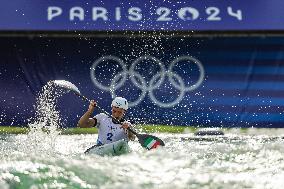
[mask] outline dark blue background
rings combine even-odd
[[[45,0],[13,0],[9,1],[2,1],[0,8],[0,30],[47,30],[80,31],[84,30],[91,31],[112,31],[131,30],[139,31],[144,30],[148,31],[159,30],[169,31],[184,30],[186,31],[191,30],[244,30],[283,30],[284,26],[284,0],[250,0],[244,1],[240,0],[190,1],[175,1],[171,0],[167,1],[162,0],[148,1],[143,0],[135,1],[122,0],[118,1],[109,0],[99,1],[90,0],[84,1],[69,1],[65,0],[61,1]],[[192,7],[198,10],[200,17],[195,20],[185,20],[179,19],[176,13],[181,7]],[[92,7],[103,7],[107,9],[109,20],[105,21],[100,20],[92,21]],[[85,10],[85,19],[81,21],[77,19],[73,21],[69,21],[69,9],[76,6],[81,7]],[[158,17],[155,10],[159,7],[167,7],[172,11],[169,15],[173,20],[166,22],[162,22],[156,21]],[[142,10],[143,20],[136,22],[128,21],[128,9],[131,7],[138,7]],[[47,8],[50,6],[56,6],[61,8],[63,12],[61,16],[55,18],[49,22],[47,18]],[[222,20],[214,21],[207,21],[208,15],[205,9],[209,7],[216,7],[220,11],[217,16]],[[238,10],[242,10],[242,20],[237,19],[228,14],[228,7],[232,7],[234,13]],[[115,21],[115,7],[121,7],[121,21]]]
[[[80,89],[82,94],[97,100],[100,105],[108,111],[110,111],[111,96],[109,92],[97,88],[93,83],[90,77],[90,68],[95,60],[103,56],[112,55],[121,58],[129,69],[134,60],[143,55],[150,55],[162,60],[167,69],[171,60],[183,55],[190,55],[201,61],[205,70],[205,79],[200,87],[193,91],[186,92],[182,102],[172,108],[161,108],[151,101],[148,94],[142,102],[129,110],[128,115],[132,120],[141,123],[149,123],[183,125],[221,126],[228,127],[282,127],[284,120],[284,52],[284,37],[223,37],[209,38],[205,37],[185,38],[179,37],[169,38],[165,37],[155,38],[102,37],[98,38],[55,38],[1,37],[0,42],[0,84],[1,88],[0,97],[0,106],[1,110],[0,125],[27,125],[27,119],[34,116],[35,97],[48,80],[63,79],[73,82]],[[63,118],[67,120],[65,126],[71,127],[75,126],[79,118],[87,108],[87,104],[70,93],[60,98],[58,107]],[[165,101],[174,99],[179,93],[166,80],[159,90],[154,91],[157,98]],[[140,92],[129,80],[117,93],[131,100],[138,96]],[[145,77],[147,82],[156,68],[149,66],[144,62],[138,70]],[[186,66],[176,70],[186,83],[190,83],[189,67]],[[192,67],[193,73],[197,72],[196,68]],[[108,79],[111,78],[111,71]]]

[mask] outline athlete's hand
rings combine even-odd
[[[128,139],[134,141],[135,140],[135,136],[132,132],[128,132],[128,129],[126,128],[131,128],[132,126],[130,122],[126,121],[124,122],[123,123],[121,127],[124,129],[125,133],[128,137]]]
[[[122,128],[127,131],[127,127],[128,129],[131,125],[131,123],[127,121],[124,121],[121,126],[121,128]]]
[[[89,106],[88,111],[89,113],[93,113],[94,110],[97,104],[94,100],[91,100]]]

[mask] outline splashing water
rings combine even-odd
[[[58,110],[56,110],[56,106],[59,97],[66,93],[66,91],[58,88],[54,87],[54,84],[52,82],[48,82],[43,88],[41,93],[38,95],[36,103],[36,113],[35,118],[32,123],[28,124],[31,129],[46,129],[49,131],[53,132],[58,128],[62,125],[60,124],[62,121],[60,117],[60,114]]]
[[[60,113],[57,109],[57,103],[59,98],[67,92],[67,91],[59,88],[55,86],[53,82],[48,82],[42,89],[40,93],[38,94],[35,107],[36,110],[35,117],[31,118],[29,121],[28,127],[30,128],[30,132],[28,133],[27,138],[24,144],[29,144],[23,146],[24,152],[37,153],[50,153],[54,152],[55,140],[60,133],[58,129],[61,127],[64,120],[61,118]]]
[[[84,149],[94,143],[95,139],[98,135],[77,135],[67,136],[59,135],[54,146],[50,151],[56,151],[62,153],[44,154],[15,154],[8,157],[0,157],[0,188],[91,188],[104,188],[108,189],[123,188],[151,189],[156,188],[166,189],[173,188],[179,188],[183,189],[190,188],[217,188],[280,188],[284,183],[282,178],[284,174],[283,150],[283,139],[279,135],[280,130],[252,130],[242,135],[240,131],[231,131],[236,134],[228,134],[224,136],[216,137],[199,137],[192,134],[160,134],[159,137],[165,140],[166,144],[165,148],[152,151],[148,151],[141,148],[137,142],[131,142],[129,147],[133,150],[128,154],[114,157],[110,156],[83,155]],[[8,151],[2,147],[13,144],[16,140],[23,140],[24,136],[16,136],[6,137],[4,141],[2,136],[0,136],[0,150],[5,153]]]

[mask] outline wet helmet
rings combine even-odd
[[[128,108],[128,103],[126,99],[122,97],[115,97],[117,98],[113,99],[111,106],[112,106],[124,109],[125,110],[129,109]]]

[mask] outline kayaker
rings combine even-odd
[[[101,145],[111,143],[122,139],[133,140],[135,139],[135,135],[127,130],[128,127],[132,127],[129,121],[125,121],[124,118],[126,112],[128,108],[128,103],[126,99],[121,97],[117,97],[112,101],[111,105],[112,111],[112,118],[105,114],[106,113],[101,113],[96,115],[92,117],[94,111],[96,107],[96,103],[93,99],[90,103],[88,109],[84,115],[82,116],[78,122],[78,127],[87,128],[94,127],[94,126],[98,128],[98,134],[97,145]]]

